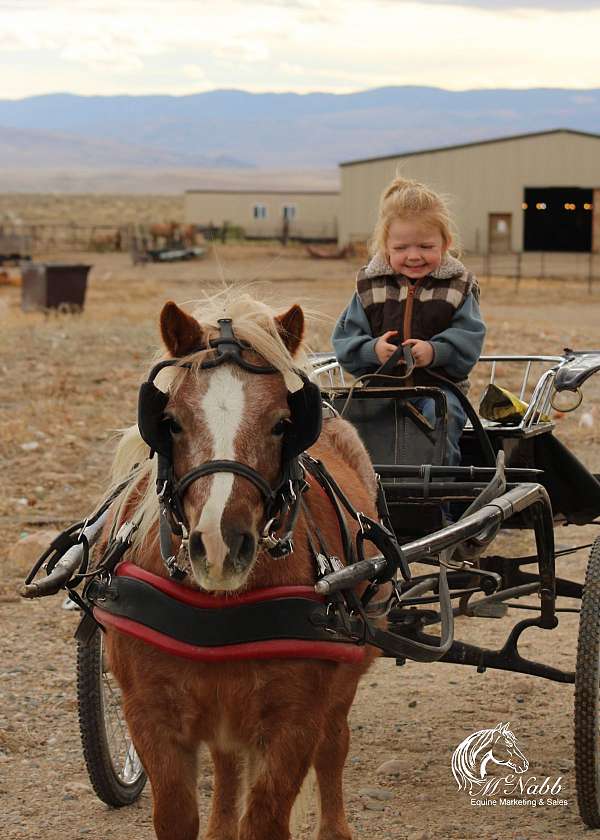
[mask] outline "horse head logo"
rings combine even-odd
[[[529,762],[518,747],[513,733],[509,728],[510,722],[498,724],[494,729],[486,729],[475,732],[462,741],[454,752],[452,759],[452,772],[460,790],[466,790],[470,793],[475,793],[485,783],[488,764],[491,762],[508,767],[516,773],[523,773],[529,768]]]

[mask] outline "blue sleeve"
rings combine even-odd
[[[443,367],[451,377],[461,380],[467,378],[470,372],[480,357],[486,332],[486,328],[481,316],[479,305],[473,295],[469,294],[460,308],[456,310],[453,320],[448,328],[429,339],[435,353],[430,367]]]
[[[374,348],[377,338],[372,336],[370,325],[358,295],[356,292],[351,301],[339,318],[335,326],[332,336],[332,343],[335,354],[339,362],[346,371],[356,376],[371,372],[379,367],[380,363],[375,353]]]

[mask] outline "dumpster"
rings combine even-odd
[[[90,265],[51,262],[49,263],[33,263],[22,269],[22,290],[21,307],[23,311],[33,311],[43,309],[63,309],[69,311],[79,311],[83,309]]]

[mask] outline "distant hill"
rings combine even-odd
[[[600,133],[600,88],[587,90],[553,89],[448,91],[439,88],[406,86],[381,88],[350,94],[254,94],[238,90],[218,90],[186,96],[79,96],[68,94],[53,94],[12,101],[0,100],[0,166],[5,169],[15,168],[83,166],[90,169],[151,167],[260,168],[283,169],[303,168],[332,169],[341,161],[561,127]]]
[[[103,168],[117,165],[135,168],[152,166],[161,167],[205,167],[244,168],[250,166],[246,162],[223,155],[213,157],[191,152],[174,151],[168,148],[150,147],[106,137],[68,133],[63,130],[59,133],[19,127],[8,127],[0,124],[0,167],[22,169],[78,167]]]

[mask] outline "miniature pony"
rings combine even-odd
[[[349,743],[347,717],[359,680],[377,654],[369,645],[362,661],[350,664],[314,659],[201,662],[170,656],[141,641],[107,627],[106,646],[111,668],[122,689],[124,713],[133,741],[152,785],[157,840],[196,840],[200,828],[196,794],[199,745],[207,744],[214,766],[214,790],[205,840],[290,840],[290,812],[310,767],[315,769],[320,799],[319,840],[351,840],[344,810],[341,778]],[[190,363],[190,367],[172,367],[160,373],[161,386],[170,394],[165,412],[172,438],[173,464],[176,477],[211,459],[231,459],[248,465],[274,487],[281,468],[282,426],[289,420],[288,393],[298,387],[304,317],[298,305],[279,316],[246,295],[234,302],[210,301],[192,316],[170,302],[161,310],[160,325],[167,356]],[[265,503],[255,486],[240,474],[218,473],[195,480],[184,496],[185,517],[190,525],[188,575],[181,585],[235,598],[238,593],[273,586],[315,583],[315,570],[308,543],[306,516],[301,512],[294,530],[294,551],[276,560],[259,546]],[[136,427],[125,431],[115,459],[115,481],[141,463],[115,508],[115,526],[136,516],[141,523],[127,559],[151,572],[168,577],[157,543],[158,502],[154,487],[156,467]],[[368,456],[354,429],[342,419],[326,420],[320,439],[309,451],[324,464],[356,508],[376,518],[374,477]],[[231,317],[234,335],[253,349],[243,351],[253,363],[274,366],[278,373],[260,376],[230,362],[208,369],[199,366],[212,352],[208,341],[216,335],[216,318]],[[334,512],[322,493],[313,487],[303,495],[311,518],[333,554],[343,558],[342,542]]]

